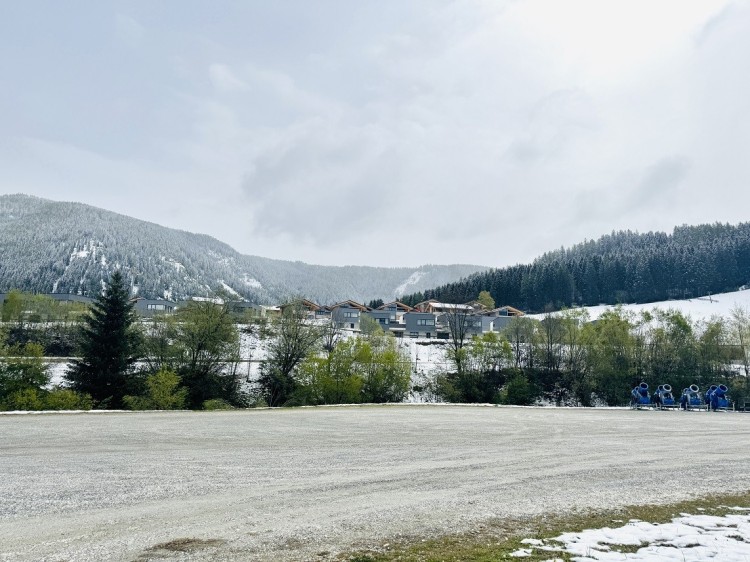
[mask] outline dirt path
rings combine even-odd
[[[750,490],[750,415],[726,413],[428,406],[375,407],[208,413],[172,413],[0,416],[0,560],[115,560],[244,560],[313,559],[348,548],[386,542],[396,537],[463,531],[490,519],[578,508],[595,508],[637,503],[669,502],[712,493]]]

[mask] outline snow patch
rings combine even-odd
[[[174,267],[176,271],[181,272],[185,269],[185,266],[179,262],[172,258],[167,258],[164,256],[160,256],[161,260],[169,264]]]
[[[422,270],[418,270],[411,274],[409,278],[403,283],[397,287],[394,291],[394,296],[399,297],[407,293],[408,287],[416,284],[428,273]]]
[[[246,274],[244,274],[243,277],[243,283],[247,286],[251,288],[254,288],[258,289],[262,288],[262,284],[257,280],[254,278],[250,277]]]
[[[193,296],[189,299],[193,301],[204,302],[211,302],[215,304],[222,304],[225,302],[221,299],[219,298],[209,297]]]
[[[218,280],[223,289],[232,295],[240,298],[244,298],[240,294],[222,280]]]
[[[657,562],[665,560],[678,560],[688,562],[697,562],[710,559],[725,562],[738,562],[750,559],[750,513],[737,514],[733,513],[722,517],[706,515],[694,515],[684,514],[668,523],[657,524],[636,520],[632,520],[624,526],[614,528],[588,529],[581,532],[565,533],[551,540],[563,545],[539,545],[542,541],[525,539],[522,543],[533,544],[533,549],[521,549],[512,556],[528,556],[521,551],[532,554],[534,549],[550,552],[564,552],[571,555],[575,561],[586,562],[624,560],[647,562]],[[619,552],[618,546],[639,547],[636,552]]]
[[[103,248],[103,244],[92,239],[85,243],[80,248],[76,245],[73,249],[70,255],[71,260],[76,259],[83,259],[87,258],[91,255],[95,258],[97,254],[97,250]]]

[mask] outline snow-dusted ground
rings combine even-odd
[[[737,306],[750,310],[750,290],[738,291],[682,300],[673,300],[642,304],[626,304],[621,306],[624,310],[639,313],[644,310],[650,311],[656,308],[664,310],[671,309],[679,311],[695,320],[707,320],[713,317],[719,317],[730,318],[732,309]],[[609,305],[599,305],[597,306],[584,307],[589,314],[592,321],[606,311],[615,308]],[[533,318],[541,319],[545,315],[529,315]]]
[[[219,412],[161,412],[0,416],[0,561],[162,561],[331,560],[342,550],[381,546],[396,539],[473,531],[486,522],[574,510],[612,509],[626,505],[675,502],[721,491],[728,494],[750,490],[750,473],[741,452],[750,450],[750,418],[739,414],[695,412],[654,412],[607,409],[526,408],[404,405]],[[161,552],[158,545],[179,539],[193,539],[201,548],[193,552]],[[701,530],[679,528],[652,535],[675,543]],[[585,539],[591,546],[603,533]]]
[[[619,527],[586,530],[578,533],[565,533],[552,540],[561,543],[563,547],[535,539],[522,540],[528,546],[513,553],[515,557],[522,558],[530,556],[534,550],[557,552],[563,551],[573,556],[573,560],[580,562],[619,561],[660,562],[664,561],[697,562],[712,560],[723,562],[747,562],[750,558],[750,508],[734,508],[735,512],[725,516],[697,515],[684,514],[668,523],[658,524],[635,520]],[[620,552],[618,546],[639,547],[636,552]]]
[[[447,340],[405,338],[396,340],[396,344],[410,363],[412,374],[412,385],[423,388],[431,380],[438,371],[445,370],[448,365],[445,354],[447,347]],[[250,385],[259,378],[261,362],[267,357],[269,340],[260,340],[256,334],[249,334],[241,325],[240,352],[242,362],[239,367],[239,373]],[[55,386],[63,384],[65,373],[71,363],[63,360],[48,361],[48,369],[51,379],[51,385]],[[429,397],[419,392],[412,392],[405,401],[412,403],[418,403],[430,401]],[[344,332],[341,337],[355,337],[352,332]]]
[[[446,358],[447,340],[404,338],[396,340],[396,345],[410,363],[412,374],[412,385],[424,387],[434,376],[439,371],[444,370],[448,365]],[[268,347],[268,340],[261,340],[254,334],[249,334],[242,330],[241,337],[241,356],[245,362],[240,367],[240,371],[248,380],[253,381],[258,379],[261,361],[267,357]],[[405,401],[416,403],[425,402],[428,398],[420,393],[412,392]],[[341,334],[341,338],[356,337],[354,333],[345,331]]]

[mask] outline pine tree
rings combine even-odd
[[[66,373],[66,377],[75,391],[90,394],[99,408],[118,408],[122,406],[122,398],[126,394],[128,377],[137,359],[140,345],[140,334],[134,323],[136,319],[133,305],[129,299],[129,292],[120,272],[116,270],[104,291],[97,299],[81,327],[80,340],[80,359],[74,361],[70,370]]]

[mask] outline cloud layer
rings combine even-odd
[[[0,24],[0,45],[7,54],[0,69],[12,87],[0,89],[0,166],[0,193],[24,192],[64,200],[78,200],[167,225],[214,235],[246,253],[318,263],[396,265],[462,262],[501,265],[530,260],[545,251],[619,229],[666,230],[683,223],[748,220],[750,162],[745,155],[750,128],[750,7],[746,1],[677,2],[520,1],[412,2],[221,3],[216,7],[163,3],[98,4],[97,10],[43,10],[29,2],[12,8]]]

